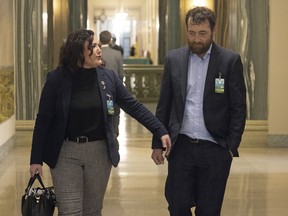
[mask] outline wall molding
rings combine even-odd
[[[247,120],[246,123],[245,129],[240,146],[241,147],[267,147],[268,127],[268,121],[266,120]]]
[[[288,135],[286,134],[269,134],[268,137],[268,146],[271,147],[288,147]]]
[[[10,153],[14,146],[15,142],[15,136],[13,136],[4,143],[0,146],[0,162]]]
[[[16,131],[33,131],[35,122],[34,120],[16,120]]]
[[[242,138],[241,147],[267,147],[268,145],[268,122],[265,120],[247,120],[246,123],[245,130]],[[33,131],[35,122],[34,120],[17,120],[16,123],[16,131]],[[269,139],[272,139],[277,140],[281,138],[275,138],[270,137]],[[288,135],[286,135],[286,144],[288,140]],[[269,143],[273,143],[270,140]]]

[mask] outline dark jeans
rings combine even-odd
[[[182,139],[180,135],[171,153],[168,165],[168,174],[166,182],[165,195],[169,205],[170,216],[192,216],[191,208],[196,205],[195,214],[198,216],[220,216],[221,209],[225,191],[227,180],[229,175],[232,158],[228,149],[223,148],[213,142],[201,140],[197,143],[193,143],[186,139]]]

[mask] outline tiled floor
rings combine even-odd
[[[107,189],[103,212],[103,216],[168,216],[167,205],[163,195],[163,191],[167,169],[167,165],[156,166],[150,158],[151,152],[150,146],[151,134],[136,121],[122,114],[121,118],[120,137],[120,143],[121,161],[118,167],[112,170],[110,181]],[[240,158],[235,158],[233,163],[223,206],[222,216],[284,216],[288,215],[288,149],[264,148],[240,148]],[[31,132],[27,132],[17,132],[16,137],[16,145],[14,149],[4,160],[0,162],[0,216],[20,216],[20,200],[29,179],[29,156],[31,140]],[[45,166],[44,181],[48,186],[52,184],[49,171]]]

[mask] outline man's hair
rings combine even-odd
[[[112,33],[112,42],[115,43],[116,42],[116,38],[115,34]]]
[[[101,44],[110,44],[111,42],[112,35],[111,34],[109,31],[102,31],[99,36]]]
[[[83,66],[85,61],[84,52],[84,45],[87,40],[88,42],[88,47],[91,51],[90,55],[92,55],[93,51],[92,45],[94,37],[94,33],[92,30],[80,29],[69,34],[65,43],[62,48],[60,56],[60,65],[65,68],[69,70],[73,73],[78,70],[78,68]]]
[[[185,19],[186,27],[188,27],[188,21],[190,17],[193,22],[193,23],[197,24],[201,24],[204,22],[208,21],[210,26],[211,30],[213,30],[216,24],[216,17],[214,12],[210,9],[206,7],[196,7],[194,8],[189,10],[186,15]]]

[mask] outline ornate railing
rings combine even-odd
[[[138,101],[143,102],[157,102],[159,97],[161,81],[163,73],[163,65],[132,65],[126,64],[128,65],[124,65],[125,78],[124,82],[127,89]]]

